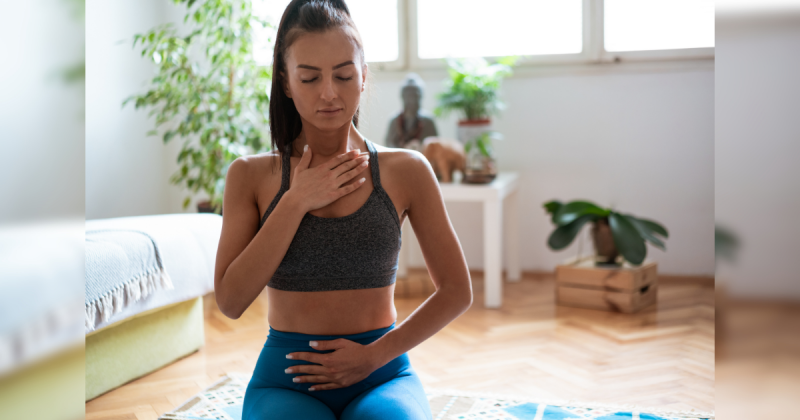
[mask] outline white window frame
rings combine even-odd
[[[602,62],[639,61],[685,60],[706,59],[714,59],[715,55],[715,47],[674,49],[631,51],[606,51],[604,44],[604,25],[605,21],[604,16],[604,0],[593,0],[594,6],[597,12],[593,17],[594,23],[596,30],[594,38],[597,43],[597,62]],[[584,0],[584,5],[588,0]]]
[[[715,47],[703,48],[675,49],[613,52],[604,50],[604,0],[583,0],[583,49],[580,53],[570,54],[536,55],[524,57],[518,61],[517,66],[526,67],[544,67],[550,65],[573,65],[630,62],[700,60],[713,60],[715,56]],[[420,0],[398,0],[398,35],[399,49],[398,60],[391,62],[369,62],[371,69],[379,71],[408,71],[447,68],[443,59],[419,59],[418,48],[417,4]],[[500,57],[484,57],[491,60]]]
[[[389,71],[406,70],[408,67],[408,41],[409,37],[408,24],[409,20],[408,11],[407,0],[397,0],[398,32],[398,56],[397,60],[388,62],[368,62],[370,69],[380,71]]]

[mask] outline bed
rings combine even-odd
[[[87,245],[86,262],[87,268],[85,336],[86,366],[85,397],[87,401],[137,378],[159,369],[199,349],[204,344],[203,315],[203,296],[213,291],[213,278],[215,258],[222,222],[221,215],[201,213],[197,214],[170,214],[88,220],[85,225]],[[127,280],[112,287],[102,282],[103,277],[120,277],[134,271],[108,269],[113,261],[122,262],[137,269],[146,258],[156,261],[161,269],[157,272],[150,272],[133,282]],[[153,252],[149,254],[132,252],[133,245],[123,245],[125,241],[144,245],[151,241]],[[97,269],[99,264],[104,264],[103,270]]]

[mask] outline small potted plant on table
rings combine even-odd
[[[446,90],[437,95],[438,104],[433,113],[438,117],[443,117],[454,111],[460,114],[457,139],[466,147],[467,163],[463,181],[470,183],[489,183],[496,175],[495,158],[489,146],[490,137],[498,138],[497,133],[490,133],[491,121],[490,117],[499,113],[505,106],[498,96],[498,92],[502,79],[512,73],[512,67],[519,57],[514,56],[501,58],[495,63],[490,63],[483,58],[447,59],[450,79],[446,83]]]

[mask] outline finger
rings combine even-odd
[[[353,341],[342,338],[337,339],[321,341],[320,340],[314,341],[310,341],[309,345],[314,348],[318,350],[331,350],[344,348]]]
[[[319,375],[300,375],[302,376],[297,376],[293,378],[293,383],[330,383],[331,378],[325,376]]]
[[[311,160],[312,154],[312,153],[310,149],[307,144],[304,147],[302,156],[297,168],[307,169],[309,166]]]
[[[328,359],[326,354],[322,354],[310,352],[295,352],[287,354],[286,358],[294,360],[303,360],[308,361],[313,363],[324,364],[323,362]]]
[[[285,369],[285,373],[290,374],[297,374],[302,373],[320,375],[325,375],[331,373],[329,368],[323,366],[317,365],[296,365]]]
[[[338,177],[354,168],[364,168],[368,165],[369,159],[369,155],[364,155],[352,160],[341,164],[332,170]]]
[[[309,391],[313,391],[328,390],[334,389],[343,388],[343,386],[339,384],[333,383],[328,383],[324,384],[318,384],[313,386],[309,388]]]
[[[367,169],[368,165],[368,161],[365,161],[366,164],[360,164],[342,174],[337,177],[337,181],[339,181],[339,186],[345,184],[354,178],[355,178],[365,170]]]
[[[365,182],[365,178],[363,176],[362,178],[352,183],[342,187],[338,189],[339,195],[340,193],[339,197],[341,197],[348,194],[352,192],[359,187]]]
[[[352,159],[358,156],[360,152],[360,149],[355,149],[348,152],[341,154],[325,163],[323,167],[329,170],[333,169],[342,163]]]

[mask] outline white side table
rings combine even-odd
[[[519,250],[518,172],[500,172],[492,182],[487,184],[441,183],[440,187],[445,201],[482,202],[484,219],[484,256],[485,308],[499,308],[502,304],[502,244],[505,239],[506,249],[505,259],[508,280],[517,282],[521,277]],[[397,277],[407,277],[408,244],[404,241],[399,257]],[[407,238],[414,233],[409,223],[403,223],[403,237]],[[505,223],[503,216],[504,204],[507,208]]]

